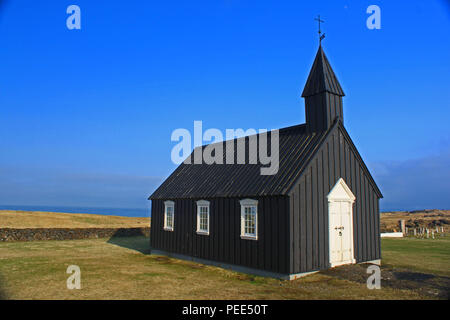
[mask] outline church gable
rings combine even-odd
[[[300,179],[311,170],[311,166],[320,164],[320,168],[315,168],[315,170],[320,170],[323,178],[328,186],[327,194],[340,178],[344,178],[347,184],[352,180],[356,180],[356,176],[360,173],[363,174],[369,185],[374,191],[378,198],[383,198],[382,194],[378,187],[345,128],[338,119],[335,125],[329,131],[324,140],[313,154],[303,170],[302,170],[297,182],[293,183],[292,188],[299,183]]]
[[[377,238],[379,231],[379,199],[382,195],[375,183],[341,122],[337,120],[308,162],[297,180],[289,190],[290,206],[290,217],[292,224],[290,240],[294,245],[291,249],[291,259],[290,269],[292,273],[329,268],[328,225],[328,196],[333,188],[340,179],[344,180],[348,188],[355,197],[354,205],[355,237],[355,260],[359,262],[378,259],[380,255],[380,244]]]

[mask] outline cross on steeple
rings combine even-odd
[[[343,108],[342,97],[345,95],[333,70],[325,54],[321,45],[319,45],[315,59],[303,91],[302,96],[305,100],[305,115],[308,128],[313,132],[328,130],[333,124],[337,116],[343,123]]]
[[[318,15],[318,17],[313,20],[319,21],[318,22],[318,27],[319,41],[319,45],[321,45],[321,42],[325,36],[325,32],[322,36],[321,28],[320,30],[320,25],[321,21],[323,23],[324,21],[320,19],[320,15]]]

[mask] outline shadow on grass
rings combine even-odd
[[[132,235],[125,235],[119,230],[106,242],[110,244],[137,251],[143,254],[150,254],[150,248],[149,237],[144,234],[144,233]]]
[[[436,277],[435,275],[422,273],[416,272],[402,271],[398,272],[394,271],[393,274],[394,274],[396,279],[399,280],[405,280],[418,282],[422,282]]]
[[[396,289],[413,290],[418,291],[421,295],[444,299],[448,299],[450,290],[450,277],[441,276],[437,275],[411,271],[406,269],[395,268],[389,265],[383,265],[381,268],[381,287],[388,287]],[[340,266],[332,269],[321,271],[321,273],[338,278],[360,283],[365,284],[369,276],[367,273],[367,268],[370,264],[358,264],[356,265],[350,265]]]
[[[388,278],[391,282],[390,286],[400,289],[413,289],[421,291],[423,294],[428,295],[434,296],[438,298],[449,299],[450,295],[450,277],[441,276],[437,275],[402,270],[400,271],[392,271],[390,277],[388,272]]]

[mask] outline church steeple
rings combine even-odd
[[[320,131],[327,130],[333,123],[337,116],[343,121],[343,116],[342,97],[345,95],[330,65],[321,45],[320,45],[303,91],[302,96],[305,100],[306,122],[310,131]]]

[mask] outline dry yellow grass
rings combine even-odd
[[[140,218],[113,216],[90,214],[79,214],[48,212],[20,211],[4,210],[0,210],[0,228],[16,228],[20,229],[25,228],[120,228],[143,227],[149,227],[150,223],[150,218]]]
[[[448,230],[448,224],[445,223],[450,223],[450,210],[426,210],[428,211],[406,212],[408,211],[385,212],[381,213],[380,220],[381,231],[384,232],[400,231],[399,224],[398,225],[399,220],[405,220],[407,226],[412,227],[422,227],[431,228],[437,221],[441,221],[440,225],[441,224],[447,232]]]

